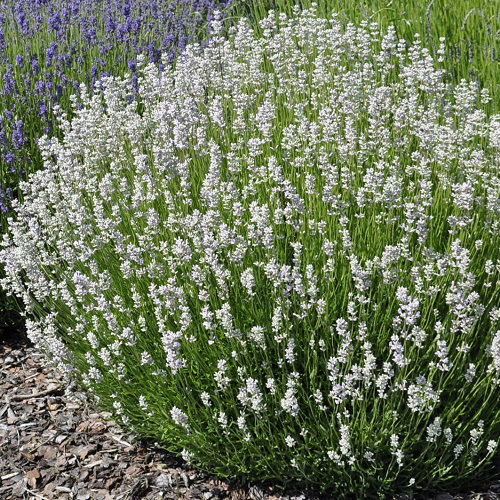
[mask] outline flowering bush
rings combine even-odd
[[[496,3],[489,0],[463,0],[456,2],[445,0],[422,1],[418,0],[271,0],[238,0],[234,4],[238,13],[243,17],[248,17],[252,24],[266,16],[270,7],[281,12],[292,14],[296,5],[306,8],[315,5],[321,16],[328,17],[333,13],[338,13],[338,18],[342,23],[368,21],[376,21],[379,25],[379,29],[386,29],[389,25],[394,26],[398,37],[411,40],[418,32],[433,57],[438,58],[444,55],[448,80],[458,83],[462,78],[478,81],[482,87],[490,87],[492,100],[486,109],[498,111],[500,102],[497,83],[500,75],[498,61],[497,39],[500,26],[500,20]],[[443,54],[439,41],[446,34],[445,53]]]
[[[498,116],[488,116],[482,108],[490,97],[466,81],[452,87],[418,39],[409,47],[390,30],[380,34],[375,24],[341,27],[336,18],[322,19],[311,9],[289,18],[271,13],[261,22],[262,38],[256,38],[244,19],[224,38],[219,19],[213,23],[213,37],[206,48],[191,44],[173,67],[138,62],[138,103],[130,100],[130,78],[103,78],[91,97],[83,86],[73,121],[60,112],[63,140],[44,138],[40,145],[46,167],[22,184],[24,200],[17,203],[0,255],[7,274],[2,284],[26,303],[28,334],[50,359],[75,377],[126,425],[196,464],[221,474],[335,490],[336,495],[415,490],[466,484],[491,472],[500,426],[499,241]]]

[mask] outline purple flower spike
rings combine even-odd
[[[14,153],[10,152],[7,152],[5,155],[5,159],[8,164],[11,165],[14,163],[15,157]]]
[[[48,114],[47,111],[48,111],[47,108],[46,104],[43,102],[40,103],[39,111],[39,115],[44,117],[46,118]]]
[[[84,33],[84,37],[88,43],[93,45],[95,42],[97,38],[97,34],[95,28],[88,28]]]
[[[135,72],[137,68],[137,64],[135,60],[129,60],[128,65],[128,67],[131,72]]]
[[[31,62],[32,71],[34,74],[38,74],[39,70],[39,64],[38,60],[36,56],[33,56]]]
[[[48,59],[52,60],[56,55],[58,46],[56,42],[52,42],[49,47],[48,47],[46,52],[47,56]]]
[[[13,72],[13,68],[11,64],[9,64],[6,72],[3,76],[4,84],[3,88],[4,94],[8,95],[14,93],[16,89],[16,84],[14,78]]]
[[[2,128],[0,128],[0,142],[4,147],[6,146],[8,141],[7,142],[7,137],[4,129]]]
[[[25,11],[21,8],[18,12],[17,17],[17,22],[20,28],[23,35],[27,35],[30,31],[30,27],[29,20],[27,19]]]
[[[58,11],[56,11],[50,15],[49,20],[49,28],[55,31],[59,31],[61,27],[61,19],[60,15]]]
[[[109,34],[114,33],[114,32],[116,28],[116,23],[113,17],[109,16],[106,20],[106,28]]]
[[[15,128],[12,133],[12,142],[15,149],[21,149],[24,144],[26,143],[26,139],[24,133],[24,124],[22,120],[17,120]]]
[[[38,80],[35,85],[35,92],[38,94],[43,94],[45,91],[46,85],[45,87],[45,82],[42,80]]]
[[[0,28],[0,52],[2,52],[6,49],[5,36],[3,31],[1,27]]]

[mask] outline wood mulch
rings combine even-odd
[[[288,500],[311,499],[309,495],[279,496],[273,488],[256,487],[246,488],[220,480],[187,467],[182,461],[143,443],[134,441],[113,421],[110,414],[90,407],[87,401],[67,385],[56,372],[43,366],[40,355],[25,342],[0,339],[0,499],[56,499],[99,500],[140,499],[215,499]],[[462,495],[441,494],[433,498],[437,500],[496,500],[500,498],[500,483],[488,487],[481,493],[470,492]]]

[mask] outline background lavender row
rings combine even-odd
[[[36,169],[40,162],[36,144],[36,139],[44,133],[54,133],[53,107],[57,102],[69,110],[69,97],[81,81],[92,85],[98,77],[108,74],[122,74],[127,71],[134,73],[136,54],[145,53],[149,60],[157,62],[162,52],[168,53],[171,60],[183,49],[188,41],[199,37],[215,9],[225,10],[233,0],[7,0],[0,5],[0,211],[6,213],[9,209],[9,198],[14,197],[17,184],[28,172]]]

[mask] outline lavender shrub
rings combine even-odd
[[[136,79],[108,77],[100,81],[93,97],[83,87],[72,120],[61,112],[62,139],[44,137],[40,144],[45,167],[22,184],[23,202],[17,202],[0,254],[7,275],[1,284],[25,302],[29,336],[52,362],[77,380],[122,423],[203,468],[228,476],[277,481],[360,498],[464,486],[492,475],[500,431],[499,176],[500,116],[485,113],[490,94],[468,81],[453,86],[418,38],[410,47],[390,29],[382,34],[375,23],[343,26],[308,9],[289,18],[271,13],[261,22],[259,38],[243,19],[225,38],[220,21],[215,21],[209,46],[189,45],[172,68],[165,53],[163,69],[139,59]],[[129,98],[137,88],[141,106]]]

